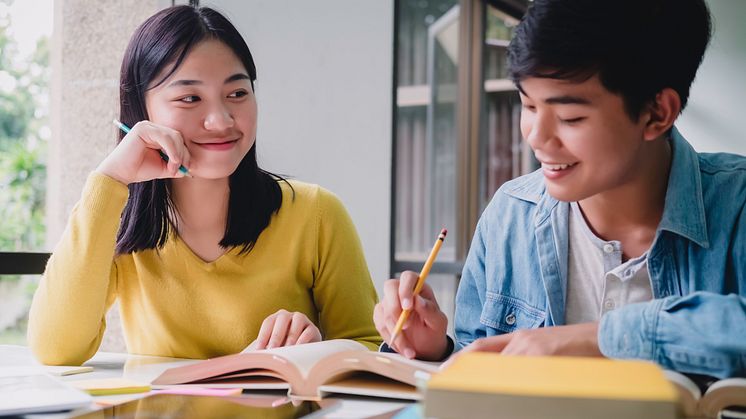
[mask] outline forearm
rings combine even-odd
[[[110,179],[94,174],[87,181],[82,198],[73,210],[67,226],[49,261],[33,300],[29,316],[28,343],[40,361],[49,364],[80,364],[92,356],[98,348],[105,327],[104,316],[115,295],[115,269],[113,264],[116,234],[122,209],[127,197],[126,187]]]
[[[602,317],[598,335],[601,352],[607,357],[646,359],[657,363],[666,368],[689,373],[705,374],[721,378],[733,376],[746,376],[746,298],[733,294],[725,295],[703,292],[698,292],[684,297],[670,297],[645,303],[633,304],[608,313]]]

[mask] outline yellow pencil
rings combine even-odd
[[[435,260],[448,231],[444,228],[441,231],[424,265],[420,273],[413,292],[413,298],[412,303],[414,306],[414,298],[419,295],[420,292]],[[391,337],[390,343],[393,344],[397,336],[401,331],[410,314],[411,309],[403,309],[397,322]]]

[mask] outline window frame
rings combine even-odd
[[[432,273],[455,275],[459,279],[480,214],[479,187],[479,150],[481,129],[481,110],[484,105],[482,92],[484,88],[483,65],[485,26],[488,5],[499,9],[507,15],[520,19],[528,8],[528,0],[459,0],[458,5],[459,9],[458,102],[456,121],[457,127],[457,198],[455,239],[456,243],[456,262],[435,262],[431,269]],[[399,47],[398,42],[394,42],[393,50],[392,111],[391,151],[392,161],[390,220],[390,277],[405,270],[419,271],[425,260],[399,260],[396,256],[397,171],[398,85]],[[401,2],[396,0],[394,10],[394,39],[398,38],[401,7]]]

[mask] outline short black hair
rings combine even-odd
[[[582,82],[597,74],[604,88],[623,97],[626,112],[633,120],[637,120],[644,106],[652,101],[662,89],[671,88],[679,94],[682,111],[687,102],[690,88],[711,37],[711,18],[705,0],[535,0],[518,26],[508,48],[509,75],[520,89],[520,80],[530,77],[540,77]]]
[[[146,20],[133,34],[124,55],[120,77],[120,121],[129,126],[148,118],[145,102],[146,92],[164,82],[181,64],[188,53],[201,42],[212,39],[222,42],[234,52],[246,69],[253,85],[256,78],[256,68],[250,50],[236,28],[222,15],[214,10],[183,5],[163,9]],[[269,225],[272,215],[278,212],[282,204],[282,191],[278,181],[285,181],[282,177],[263,170],[257,164],[256,141],[229,178],[230,191],[225,234],[219,244],[224,248],[240,246],[242,254],[252,249],[262,231]],[[171,199],[169,178],[129,184],[129,197],[122,215],[116,246],[117,255],[161,247],[165,244],[176,221],[171,216],[176,210]],[[125,134],[120,132],[117,142],[121,141]],[[166,69],[164,78],[156,79]]]

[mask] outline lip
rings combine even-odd
[[[553,170],[563,170],[571,167],[577,164],[578,162],[565,163],[557,162],[552,162],[540,161],[542,167],[546,169]]]
[[[580,162],[570,163],[550,163],[542,162],[542,170],[545,178],[552,180],[557,180],[562,178],[572,173],[576,169]],[[568,167],[558,170],[554,170],[548,166],[557,166],[560,165],[568,165]]]
[[[228,150],[234,147],[237,143],[238,139],[233,140],[217,141],[198,143],[193,143],[200,147],[209,150],[217,151],[221,151]]]

